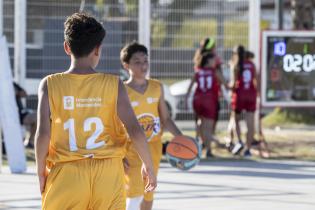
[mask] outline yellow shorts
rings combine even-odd
[[[102,210],[125,210],[125,199],[126,201],[124,172],[121,158],[110,158],[108,159],[87,159],[57,164],[53,166],[48,176],[44,192],[42,196],[42,209],[45,210]]]
[[[145,193],[144,192],[145,185],[147,180],[143,180],[141,173],[141,170],[142,162],[137,153],[133,145],[134,144],[131,144],[127,152],[126,157],[129,162],[130,165],[128,173],[126,176],[126,183],[127,197],[131,198],[140,196],[144,195],[144,200],[148,201],[152,201],[153,199],[153,192]],[[162,154],[162,145],[161,141],[154,141],[148,143],[153,163],[155,175],[157,175],[159,167]]]

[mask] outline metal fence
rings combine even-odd
[[[193,64],[192,60],[194,52],[198,46],[201,39],[210,36],[216,39],[217,53],[222,59],[224,63],[223,68],[225,76],[230,74],[226,65],[231,55],[231,50],[234,45],[241,44],[248,47],[248,35],[249,19],[248,10],[249,0],[151,0],[150,53],[150,67],[151,77],[162,80],[169,85],[190,78],[193,73]],[[26,30],[26,80],[38,81],[45,76],[52,73],[64,71],[69,66],[69,60],[63,51],[63,24],[65,17],[80,9],[81,1],[75,0],[27,0]],[[119,59],[119,51],[126,42],[138,39],[138,32],[140,27],[138,18],[139,14],[138,0],[85,0],[85,11],[91,13],[104,23],[107,33],[104,44],[103,56],[98,67],[98,71],[110,72],[119,74],[121,67]],[[4,32],[10,44],[10,52],[12,67],[14,50],[13,44],[14,38],[14,0],[4,0]],[[177,110],[181,119],[189,119],[191,115],[181,108],[183,95],[176,95],[176,102]],[[221,119],[228,119],[228,104],[221,99]],[[36,97],[32,96],[27,102],[28,107],[36,108]]]
[[[232,47],[238,44],[242,44],[247,47],[248,45],[248,0],[239,0],[235,1],[223,0],[180,0],[176,1],[165,1],[165,4],[158,4],[152,5],[151,26],[151,76],[158,78],[165,82],[172,83],[182,80],[188,80],[193,74],[193,56],[195,51],[198,47],[201,40],[209,36],[215,38],[216,42],[216,53],[222,58],[224,75],[229,76],[229,71],[227,63],[230,58]],[[175,96],[178,115],[178,119],[192,119],[192,108],[188,113],[184,106],[185,94],[178,94]],[[219,118],[226,120],[229,118],[229,104],[221,97],[220,102],[221,109]],[[187,83],[183,83],[182,87],[178,86],[177,88],[183,88],[187,89]]]

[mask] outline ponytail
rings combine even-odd
[[[196,50],[193,61],[194,61],[195,67],[203,67],[207,64],[207,60],[210,56],[212,58],[214,55],[213,50],[215,46],[215,39],[210,37],[208,37],[200,41],[200,48]]]
[[[244,67],[243,67],[245,56],[245,48],[241,45],[237,46],[238,64],[237,65],[239,69],[241,75],[243,72]]]

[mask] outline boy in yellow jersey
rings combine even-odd
[[[83,13],[75,13],[65,21],[64,45],[65,51],[71,58],[71,65],[67,71],[47,76],[41,82],[39,87],[38,124],[36,135],[36,153],[37,173],[39,178],[40,190],[42,194],[42,210],[49,210],[125,210],[125,183],[122,159],[125,154],[126,136],[126,130],[143,162],[143,167],[142,171],[148,180],[145,190],[149,192],[156,188],[156,179],[145,135],[138,124],[129,101],[127,93],[123,84],[116,76],[95,72],[101,53],[101,46],[105,33],[103,26],[92,17]]]
[[[161,140],[162,132],[162,128],[166,129],[174,135],[183,135],[177,127],[169,115],[164,98],[163,88],[161,83],[159,81],[151,79],[146,79],[149,66],[148,59],[148,53],[146,47],[135,42],[126,45],[121,51],[120,57],[123,67],[129,72],[130,76],[129,80],[125,83],[130,101],[139,123],[142,127],[146,135],[149,145],[149,147],[153,161],[155,176],[157,174],[162,154],[162,144]],[[124,160],[127,167],[126,179],[127,181],[127,210],[139,210],[141,204],[141,210],[151,210],[153,203],[153,192],[144,192],[144,182],[141,176],[141,161],[135,150],[135,145],[132,141],[128,147],[127,154]]]

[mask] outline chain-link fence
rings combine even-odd
[[[164,4],[152,4],[151,29],[151,76],[156,77],[168,83],[175,83],[181,80],[188,80],[193,74],[193,56],[195,51],[199,46],[200,41],[209,36],[215,38],[216,42],[216,52],[221,58],[223,62],[223,71],[224,75],[229,76],[229,71],[227,63],[230,58],[232,47],[240,43],[248,47],[248,0],[238,0],[234,1],[224,0],[175,0],[173,1],[164,1]],[[188,112],[185,108],[185,95],[186,91],[177,91],[177,89],[188,89],[189,81],[178,83],[178,86],[172,86],[171,90],[175,96],[178,115],[179,119],[192,119],[192,108]],[[229,115],[229,107],[227,102],[220,98],[220,119],[228,119]]]
[[[231,55],[231,50],[234,45],[239,44],[248,45],[248,8],[249,0],[151,0],[151,32],[150,61],[151,77],[159,79],[170,85],[190,78],[193,73],[193,64],[192,60],[194,52],[199,45],[201,39],[210,36],[216,38],[216,51],[223,61],[223,69],[225,76],[229,75],[227,63]],[[26,66],[26,79],[40,79],[49,74],[63,71],[69,67],[69,60],[63,49],[63,23],[66,17],[79,9],[82,2],[77,0],[27,0],[27,16],[26,21],[27,25]],[[84,10],[94,15],[104,23],[107,33],[104,44],[103,56],[98,67],[98,71],[110,72],[119,74],[121,70],[119,52],[122,46],[127,42],[138,39],[138,30],[140,26],[138,20],[138,0],[85,0]],[[4,0],[4,32],[10,44],[11,63],[13,67],[14,16],[14,0]],[[183,109],[183,93],[175,96],[175,109],[181,119],[189,119],[192,114]],[[221,99],[221,119],[228,119],[228,104]],[[27,104],[32,108],[36,108],[35,96]],[[183,86],[178,88],[188,88]]]

